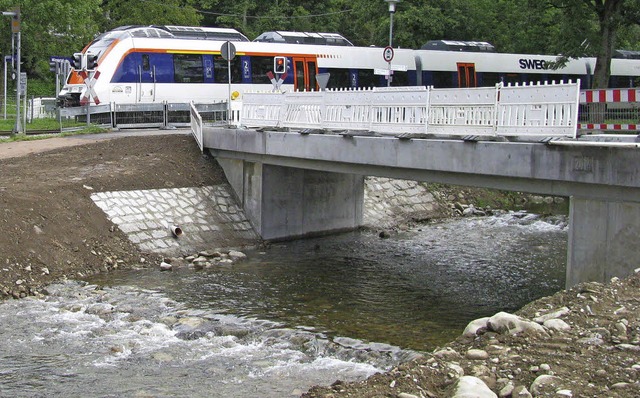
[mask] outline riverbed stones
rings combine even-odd
[[[543,326],[547,328],[548,329],[556,331],[567,331],[571,329],[570,325],[568,324],[564,321],[560,319],[549,319],[543,323]]]
[[[560,377],[549,375],[541,375],[536,378],[531,385],[530,390],[533,397],[546,396],[553,396],[556,391],[563,389],[563,381]]]
[[[229,259],[230,259],[234,262],[235,262],[246,259],[247,255],[242,252],[235,250],[230,250],[228,253]]]
[[[534,333],[547,334],[544,328],[540,325],[538,323],[527,320],[515,315],[504,312],[499,312],[487,321],[487,327],[492,331],[503,334],[507,334]]]
[[[466,353],[465,357],[468,359],[473,360],[485,360],[489,358],[489,354],[485,350],[477,349],[469,349]]]
[[[497,398],[497,395],[479,378],[472,376],[463,376],[456,383],[451,398]]]
[[[490,317],[484,317],[472,321],[469,323],[463,332],[463,337],[473,337],[480,333],[485,331],[487,328],[487,323]]]
[[[196,255],[186,255],[180,259],[189,266],[196,270],[200,270],[217,266],[228,266],[246,259],[247,255],[245,253],[238,250],[230,249],[226,250],[218,249],[210,250],[201,251]]]
[[[502,334],[511,334],[513,335],[523,333],[538,333],[546,335],[547,333],[544,327],[535,322],[527,320],[515,315],[504,312],[500,312],[489,318],[481,318],[470,322],[463,333],[463,336],[468,337],[472,337],[487,331],[496,332]]]
[[[557,319],[569,314],[570,312],[569,308],[565,307],[563,307],[555,311],[542,315],[533,318],[533,321],[538,323],[543,325],[545,321],[553,319]]]

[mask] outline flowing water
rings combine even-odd
[[[501,311],[512,311],[537,298],[554,293],[563,288],[567,245],[566,224],[562,218],[545,219],[526,213],[511,213],[499,216],[455,220],[427,225],[383,239],[367,231],[273,245],[264,251],[247,252],[248,260],[233,265],[197,271],[185,267],[169,273],[153,269],[118,272],[97,277],[88,284],[73,281],[49,287],[47,298],[1,302],[0,308],[0,396],[79,396],[102,397],[142,396],[165,397],[277,397],[298,396],[313,385],[327,385],[336,380],[359,380],[412,358],[419,351],[428,351],[457,337],[469,321]]]

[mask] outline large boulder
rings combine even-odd
[[[498,396],[479,378],[472,376],[462,376],[457,382],[454,388],[451,398],[498,398]]]
[[[504,312],[499,312],[490,318],[487,322],[487,326],[489,330],[502,334],[512,334],[512,335],[524,333],[530,333],[547,334],[547,333],[544,327],[535,322],[527,320],[518,316]]]

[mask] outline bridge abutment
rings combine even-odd
[[[272,165],[233,159],[218,159],[246,214],[258,234],[265,240],[273,240],[312,235],[356,228],[363,224],[364,190],[364,176],[353,174],[338,173]]]
[[[568,237],[568,248],[566,282],[568,288],[578,283],[588,281],[608,282],[612,277],[625,277],[632,273],[634,269],[640,267],[640,246],[637,241],[640,236],[640,203],[607,201],[572,197],[570,204],[570,223]]]

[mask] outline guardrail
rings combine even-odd
[[[192,133],[202,153],[204,151],[203,142],[203,121],[201,116],[197,109],[192,102],[189,107],[190,109],[190,125]]]
[[[284,127],[289,128],[368,131],[384,134],[442,134],[458,136],[478,135],[483,136],[517,136],[576,137],[578,111],[579,81],[577,83],[541,84],[506,86],[499,84],[494,87],[455,89],[440,89],[420,87],[397,87],[356,90],[331,90],[316,92],[257,92],[244,94],[240,124],[249,127]]]
[[[227,120],[227,102],[188,104],[190,103],[164,103],[132,104],[111,104],[93,105],[89,107],[89,121],[95,125],[118,128],[175,128],[191,126],[191,107],[195,108],[203,120],[207,122],[218,122]],[[87,121],[87,106],[67,108],[59,108],[60,118],[73,118],[79,121]]]

